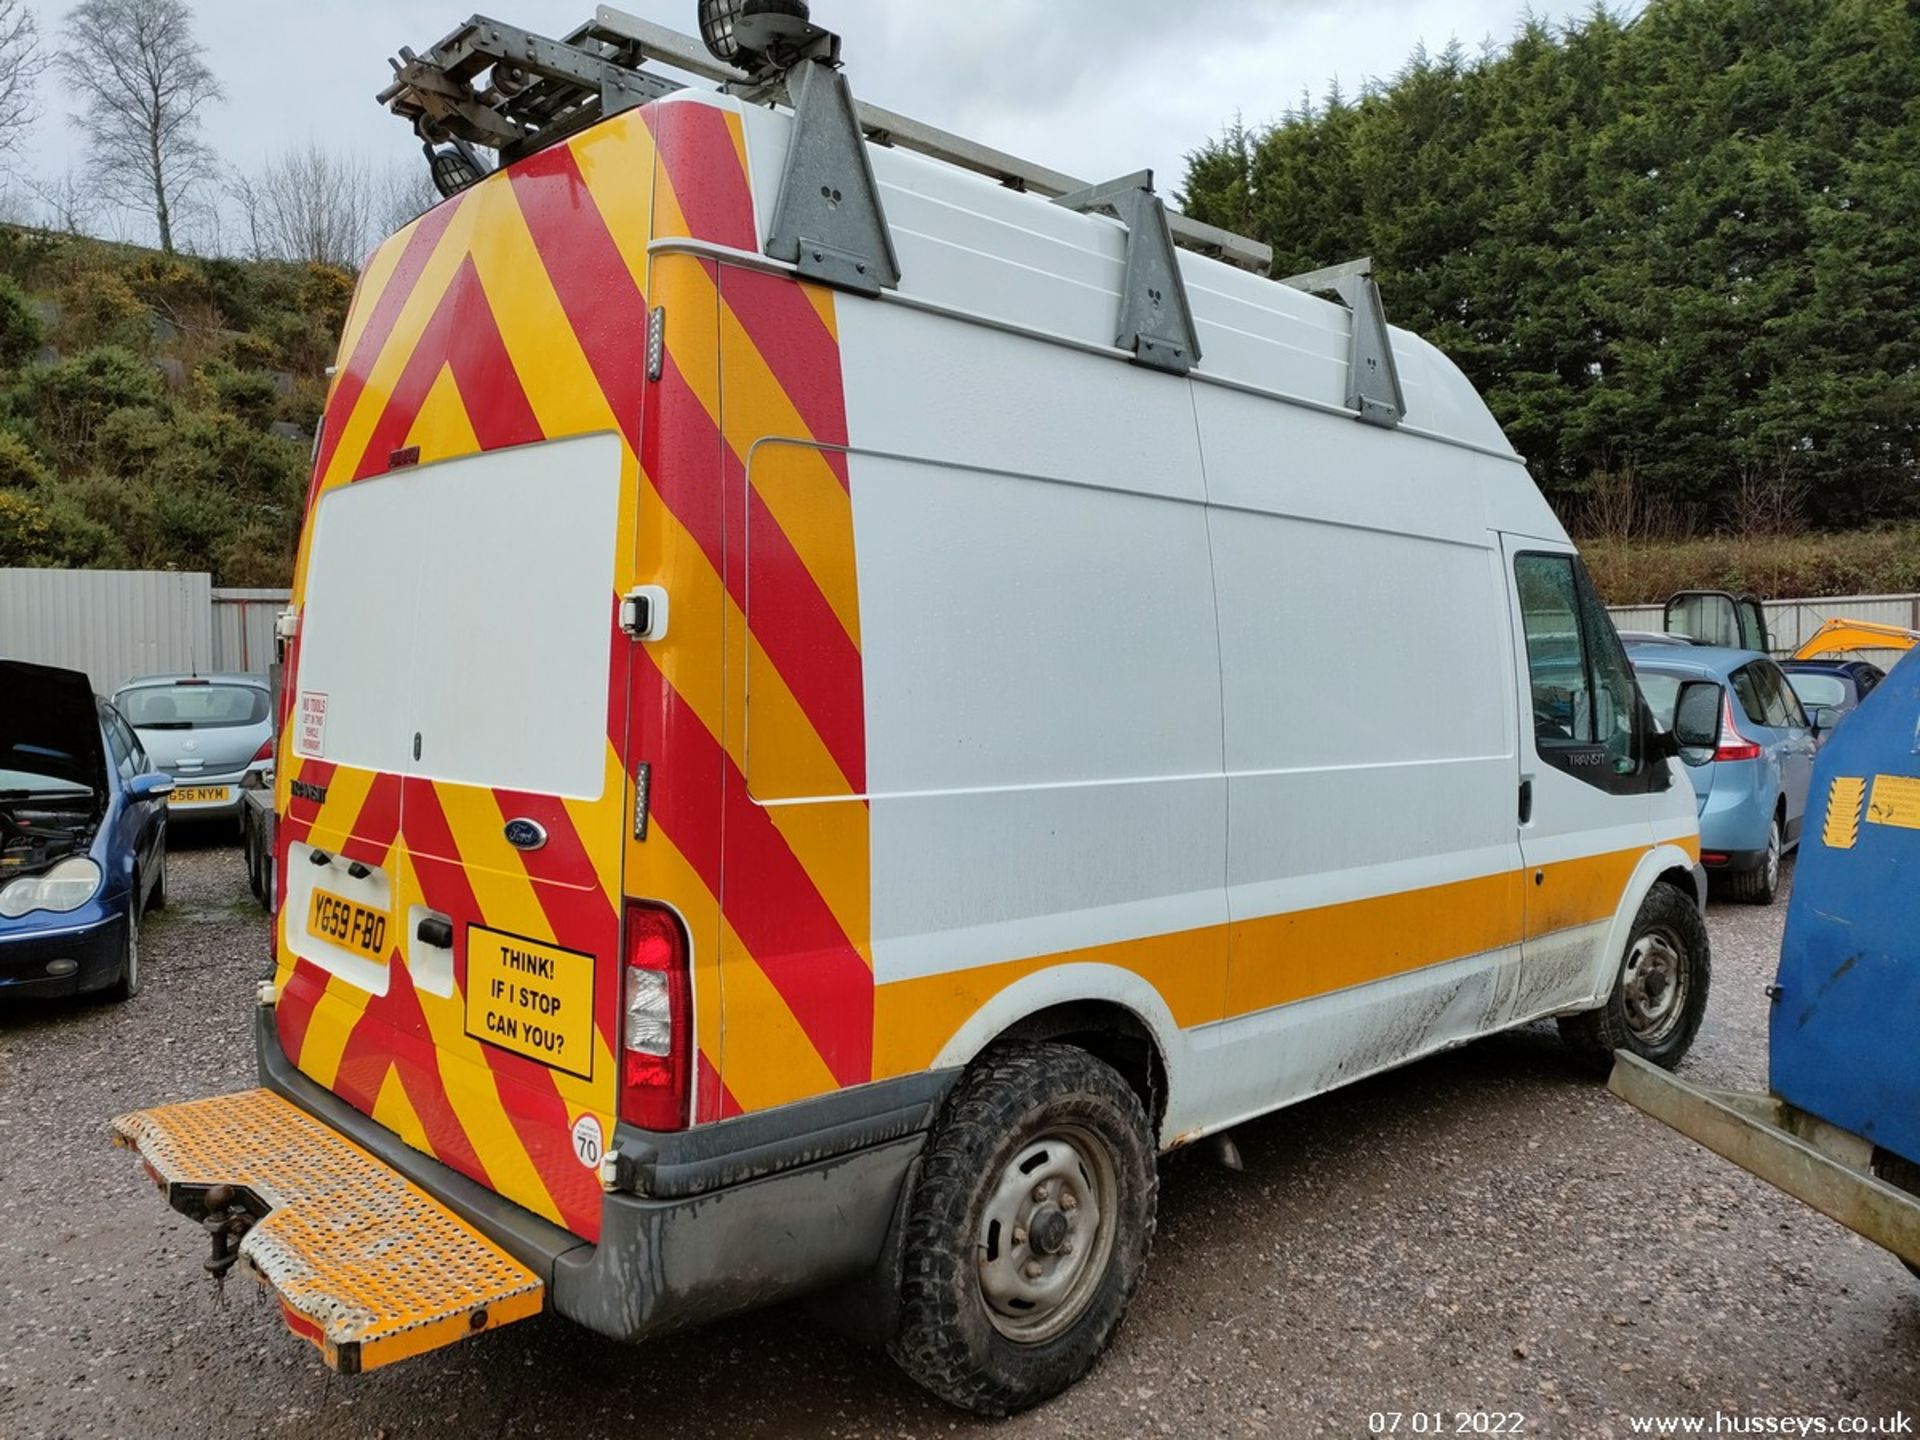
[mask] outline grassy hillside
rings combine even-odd
[[[285,585],[291,572],[313,432],[353,281],[348,273],[324,266],[179,257],[82,238],[0,229],[0,565],[205,570],[221,585]]]
[[[1680,589],[1703,588],[1753,593],[1768,598],[1920,592],[1920,526],[1907,525],[1851,533],[1740,538],[1716,537],[1668,541],[1588,539],[1580,547],[1600,592],[1611,605],[1658,603]]]

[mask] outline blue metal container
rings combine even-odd
[[[1783,1101],[1912,1163],[1920,1164],[1920,650],[1913,651],[1828,740],[1816,764],[1785,935],[1771,1022],[1771,1092]]]

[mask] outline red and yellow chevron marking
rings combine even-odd
[[[592,1113],[610,1134],[616,1104],[621,897],[670,904],[687,924],[694,956],[698,1120],[764,1107],[871,1078],[873,1049],[864,721],[843,402],[831,297],[784,279],[727,270],[687,256],[648,256],[655,237],[681,235],[754,249],[756,228],[739,116],[685,102],[629,112],[507,170],[415,222],[372,257],[349,316],[309,497],[387,473],[393,452],[417,445],[422,463],[569,435],[615,431],[626,444],[615,595],[608,596],[610,697],[604,797],[588,804],[284,758],[278,798],[284,837],[384,868],[394,883],[396,923],[388,993],[375,997],[280,948],[278,1032],[299,1067],[420,1148],[579,1235],[597,1235],[599,1187],[570,1150],[573,1121]],[[593,1079],[583,1080],[473,1040],[464,1032],[465,927],[473,923],[600,956]],[[457,931],[452,994],[410,972],[399,936],[415,904],[452,916]],[[674,598],[672,634],[658,646],[634,647],[616,630],[617,594],[639,583],[664,584]],[[667,374],[649,387],[644,365],[649,312],[667,307]],[[510,816],[537,818],[551,837],[540,852],[513,851],[501,834]],[[651,826],[644,842],[631,838],[632,776],[650,767]],[[298,640],[288,654],[287,696],[298,694]],[[294,596],[304,597],[307,553],[303,543]]]

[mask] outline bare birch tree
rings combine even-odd
[[[184,0],[84,0],[66,17],[64,43],[55,63],[82,108],[74,118],[92,145],[93,163],[107,193],[127,207],[152,217],[164,252],[174,253],[176,223],[200,186],[215,174],[212,153],[199,135],[202,108],[222,95],[218,82],[204,62],[192,30],[192,14]]]
[[[18,151],[40,110],[36,84],[48,63],[40,47],[36,18],[23,0],[0,0],[0,156]]]

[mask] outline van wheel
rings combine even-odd
[[[1152,1131],[1138,1097],[1113,1069],[1076,1047],[1048,1042],[989,1051],[962,1077],[924,1151],[903,1237],[900,1329],[890,1348],[896,1360],[915,1381],[952,1404],[983,1415],[1004,1416],[1052,1398],[1086,1374],[1110,1342],[1143,1275],[1154,1229],[1157,1181]]]
[[[1662,1068],[1673,1069],[1688,1051],[1703,1018],[1710,984],[1710,944],[1705,924],[1691,896],[1668,884],[1655,884],[1636,917],[1609,1000],[1597,1010],[1559,1018],[1561,1035],[1584,1064],[1602,1076],[1611,1068],[1613,1054],[1624,1049]]]
[[[1763,906],[1773,904],[1778,894],[1784,846],[1784,833],[1780,816],[1777,810],[1770,824],[1767,847],[1761,864],[1753,870],[1733,873],[1728,876],[1728,890],[1732,897],[1743,902]]]
[[[1916,1197],[1920,1197],[1920,1166],[1877,1147],[1872,1158],[1872,1171],[1876,1177]],[[1915,1276],[1920,1277],[1920,1265],[1902,1258],[1902,1262]]]

